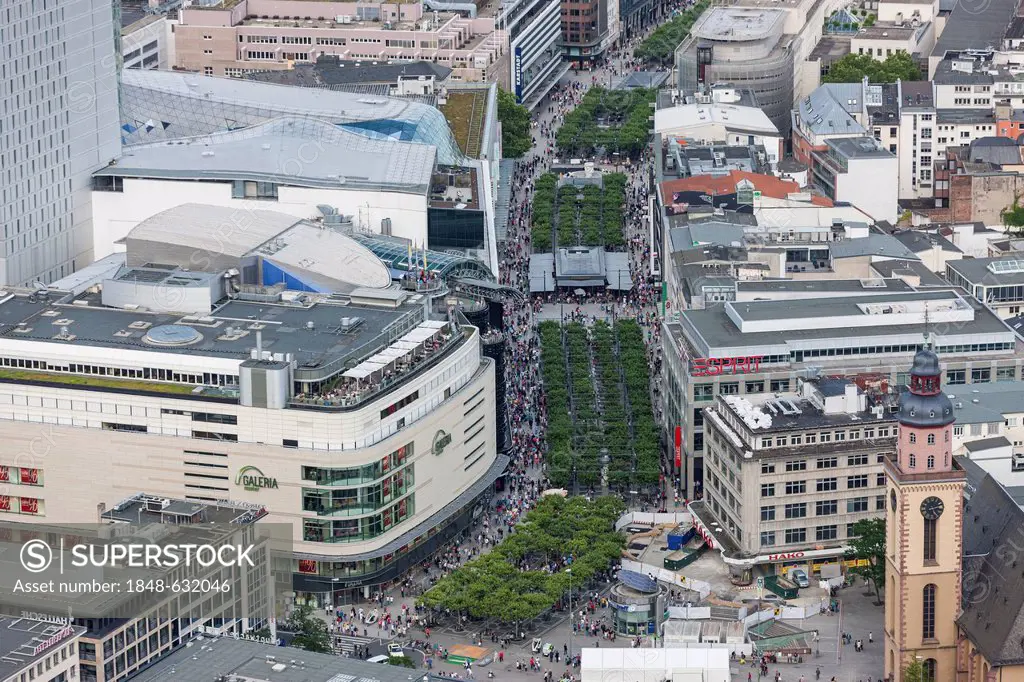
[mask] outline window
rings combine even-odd
[[[927,658],[923,663],[923,671],[922,682],[936,682],[937,660],[933,658]]]
[[[770,383],[770,389],[772,393],[779,392],[785,392],[789,391],[790,383],[790,379],[785,379],[781,380],[772,380]]]
[[[694,384],[694,397],[695,401],[711,400],[713,397],[714,388],[713,384],[708,383]]]
[[[837,525],[829,525],[825,526],[817,526],[815,536],[817,541],[833,540],[837,539],[838,529]]]
[[[936,559],[937,529],[937,519],[932,519],[924,518],[924,540],[923,544],[924,548],[924,563],[934,563]]]
[[[869,506],[867,497],[851,498],[847,500],[847,513],[854,513],[867,512]]]
[[[910,468],[916,468],[916,456],[912,453],[911,452],[908,459]]]
[[[838,514],[837,500],[833,499],[831,500],[820,500],[815,503],[815,510],[816,516],[828,516]]]
[[[762,380],[760,381],[749,381],[745,382],[745,393],[764,393],[764,381]]]
[[[843,431],[835,431],[834,434],[834,438],[836,442],[846,441],[846,433]]]
[[[383,419],[394,414],[394,413],[415,401],[419,399],[419,391],[415,391],[400,400],[392,404],[380,411],[380,418]]]
[[[773,439],[769,437],[763,437],[760,442],[762,448],[769,448],[773,446]]]
[[[831,434],[827,432],[822,432],[819,434],[820,442],[823,443],[831,442]]]
[[[963,425],[957,425],[953,427],[953,435],[956,436],[963,436],[964,434],[964,429]]]
[[[795,460],[793,461],[787,461],[785,464],[785,472],[803,471],[807,469],[807,464],[806,460]]]
[[[787,481],[785,485],[785,491],[787,495],[800,494],[806,493],[806,481],[800,480],[802,481]]]
[[[927,437],[927,443],[930,445],[934,445],[936,441],[935,434],[929,434]]]
[[[803,518],[807,516],[807,507],[806,503],[792,503],[790,504],[786,504],[784,510],[784,515],[786,519]]]
[[[868,478],[866,474],[862,475],[849,476],[847,484],[848,489],[853,489],[864,488],[868,486]]]
[[[914,444],[916,444],[916,434],[914,433],[910,433],[909,438],[909,443]]]
[[[816,443],[816,434],[811,433],[806,435],[806,443],[808,444],[812,444]]]
[[[723,395],[734,395],[739,393],[739,386],[738,382],[728,382],[720,384],[719,389],[719,393]]]
[[[239,437],[235,434],[227,434],[223,433],[192,430],[192,437],[199,439],[216,440],[230,442],[237,442]]]
[[[294,439],[282,439],[282,446],[288,448],[298,448],[298,441]]]
[[[149,430],[146,426],[142,425],[122,424],[118,423],[102,422],[102,428],[105,430],[109,430],[127,432],[145,433]]]
[[[796,445],[800,445],[802,442],[802,436],[800,435],[793,435],[791,438],[791,444],[795,446]]]
[[[983,383],[991,381],[991,370],[988,368],[976,368],[971,370],[972,383]]]
[[[863,466],[868,464],[868,454],[861,454],[859,455],[853,455],[849,456],[847,462],[848,466]]]
[[[927,459],[926,464],[927,469],[933,469],[935,466],[935,459],[934,455],[928,455]]]
[[[831,468],[835,468],[838,466],[838,462],[837,457],[827,457],[823,458],[818,458],[817,463],[817,469]]]
[[[996,382],[1011,381],[1016,381],[1016,367],[1002,367],[996,370]]]
[[[772,463],[768,463],[762,462],[761,467],[761,474],[770,474],[775,473],[775,465]]]
[[[775,545],[775,532],[771,531],[762,531],[760,535],[760,542],[762,547],[769,547]]]
[[[876,498],[876,511],[880,511],[885,512],[885,495],[877,495]]]
[[[966,384],[966,375],[965,370],[947,370],[946,375],[946,384],[951,385]]]
[[[790,544],[806,542],[806,528],[798,528],[796,529],[786,529],[785,534],[785,543]]]
[[[765,506],[761,508],[761,521],[771,521],[775,520],[776,516],[776,508],[773,506]]]
[[[936,584],[928,584],[923,588],[922,609],[922,639],[934,639],[935,635],[935,614]]]
[[[817,492],[822,492],[835,491],[838,489],[837,478],[833,477],[832,478],[818,479],[816,482],[816,488]]]
[[[782,447],[788,445],[788,438],[785,436],[778,436],[775,440],[775,447]],[[787,471],[789,470],[787,467]],[[787,465],[788,467],[788,462]]]
[[[876,476],[876,486],[883,486],[886,484],[885,473],[877,473]]]
[[[761,497],[771,497],[775,495],[775,484],[761,484]]]
[[[237,425],[237,417],[234,415],[228,415],[209,413],[192,412],[192,420],[210,423],[215,423],[231,425]]]

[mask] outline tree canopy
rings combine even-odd
[[[617,151],[624,157],[636,157],[645,149],[650,131],[649,118],[651,114],[650,104],[655,101],[656,89],[608,90],[598,85],[588,90],[580,104],[566,116],[556,135],[557,146],[562,154],[583,157],[592,155],[598,148],[603,148],[609,154]]]
[[[313,652],[322,653],[333,653],[333,649],[326,623],[313,614],[313,606],[303,605],[297,607],[290,616],[284,629],[296,633],[290,642],[291,646]]]
[[[444,609],[478,618],[496,618],[506,623],[515,623],[535,618],[558,602],[571,586],[578,589],[600,571],[607,569],[611,561],[619,557],[624,543],[624,537],[614,529],[614,523],[624,510],[624,503],[617,497],[602,497],[591,502],[582,497],[563,498],[556,495],[543,497],[509,536],[490,553],[471,561],[440,580],[419,599],[427,607]],[[544,568],[550,564],[572,567],[571,575],[561,570],[550,572]]]
[[[634,51],[634,58],[650,63],[663,64],[672,60],[676,49],[686,39],[693,25],[711,1],[702,0],[691,8],[679,13],[669,21],[657,27]]]
[[[530,114],[527,108],[517,103],[514,94],[499,87],[497,99],[497,116],[502,128],[502,146],[504,158],[518,158],[524,155],[532,146],[532,139],[530,127]]]
[[[922,79],[919,67],[910,55],[903,51],[899,51],[880,61],[868,55],[850,53],[832,64],[827,75],[822,78],[823,82],[832,83],[849,83],[862,81],[866,75],[871,83],[892,83],[897,80],[914,81]]]
[[[884,518],[858,520],[854,525],[853,530],[855,537],[851,538],[849,542],[851,548],[847,557],[867,561],[866,565],[851,568],[850,572],[860,576],[872,584],[877,601],[881,601],[880,592],[885,580],[885,564],[886,524]]]
[[[1004,225],[1008,228],[1010,232],[1019,234],[1024,228],[1024,209],[1019,202],[1020,197],[1015,197],[1012,205],[1002,210],[1000,215]]]

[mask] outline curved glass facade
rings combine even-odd
[[[428,250],[426,254],[427,269],[440,277],[455,276],[464,276],[491,281],[494,279],[489,269],[482,262],[470,257],[443,252]],[[368,249],[394,271],[404,273],[410,269],[408,242],[379,235],[364,235],[356,234],[351,237]],[[422,267],[422,252],[413,250],[412,255],[412,267]]]
[[[371,138],[412,141],[437,147],[439,165],[461,165],[465,159],[442,112],[433,106],[414,101],[315,88],[291,87],[245,80],[204,76],[182,72],[129,69],[123,72],[122,143],[131,145],[204,135],[247,127],[285,116],[298,116],[319,119]]]

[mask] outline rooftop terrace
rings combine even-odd
[[[484,88],[470,90],[458,91],[450,91],[447,96],[447,101],[439,107],[449,123],[458,146],[465,155],[474,158],[480,157],[488,96],[488,90]]]

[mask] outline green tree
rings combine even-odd
[[[871,584],[874,590],[877,603],[881,602],[880,591],[884,585],[885,571],[886,524],[884,518],[858,520],[853,527],[854,536],[849,543],[851,548],[847,555],[848,558],[867,561],[866,565],[851,568],[850,572],[863,578]]]
[[[517,103],[514,94],[499,87],[497,101],[498,107],[497,116],[502,128],[502,140],[503,154],[505,158],[520,158],[532,147],[532,139],[530,127],[530,114],[527,108]]]
[[[388,664],[395,666],[410,668],[415,668],[416,664],[408,656],[389,656],[388,660]]]
[[[856,54],[849,54],[833,63],[823,81],[831,83],[850,83],[862,81],[866,75],[871,83],[891,83],[897,80],[908,81],[920,80],[921,74],[917,64],[910,55],[903,51],[899,51],[887,57],[883,62],[868,55]]]
[[[313,614],[313,606],[304,605],[296,608],[291,615],[286,624],[286,630],[295,633],[291,642],[292,646],[313,652],[322,653],[332,653],[333,649],[326,623]]]
[[[919,660],[915,659],[903,668],[901,679],[905,682],[925,682],[923,663]]]
[[[1012,206],[1003,209],[1000,214],[1004,225],[1013,233],[1020,234],[1024,229],[1024,209],[1019,202],[1020,196],[1015,196]]]
[[[672,60],[676,49],[688,36],[693,25],[709,4],[709,0],[702,0],[691,8],[680,13],[667,22],[660,25],[634,50],[634,57],[645,62],[661,65]]]

